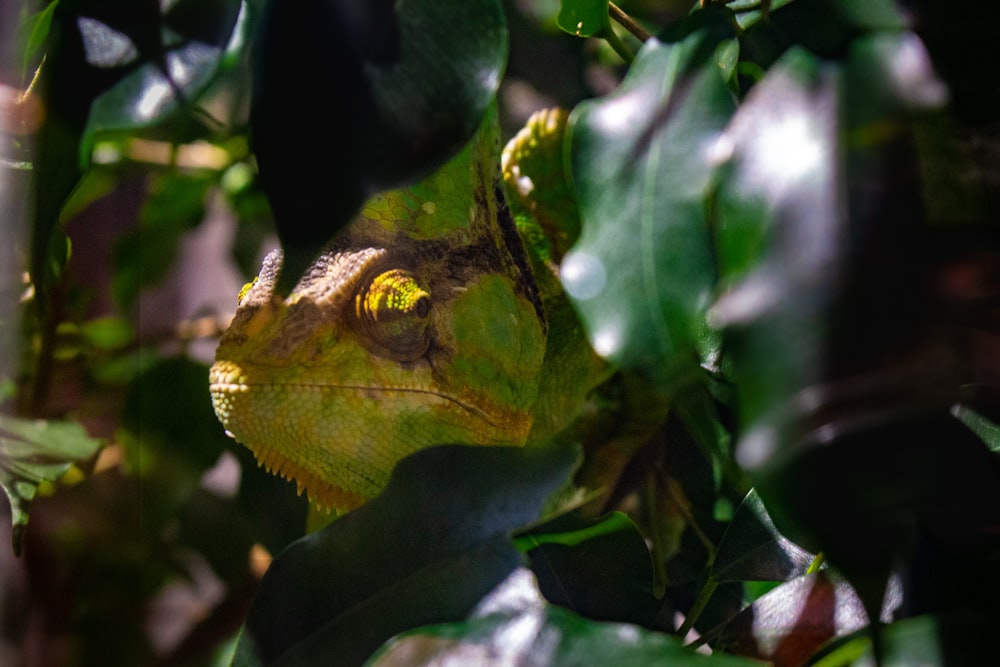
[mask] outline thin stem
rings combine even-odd
[[[678,630],[678,636],[684,638],[690,631],[704,610],[718,586],[718,582],[713,578],[709,576],[681,626]]]
[[[601,34],[601,35],[618,55],[624,60],[626,64],[631,64],[634,59],[634,55],[621,38],[615,32],[613,28],[610,27]]]
[[[23,103],[26,98],[32,94],[40,79],[42,69],[46,61],[47,54],[42,56],[42,58],[34,72],[32,79],[26,89],[20,93],[17,102],[19,104]]]
[[[609,13],[611,18],[617,22],[624,28],[642,42],[646,41],[652,37],[652,35],[614,3],[609,1]]]
[[[825,560],[824,554],[821,550],[815,557],[808,567],[806,574],[812,574],[819,570]]]

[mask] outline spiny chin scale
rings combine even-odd
[[[301,496],[304,490],[310,502],[323,510],[335,510],[340,513],[355,509],[369,500],[359,494],[350,492],[331,485],[309,471],[270,448],[252,450],[258,465],[263,467],[268,473],[277,475],[286,480],[296,482],[297,494]]]

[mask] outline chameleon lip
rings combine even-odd
[[[364,385],[357,385],[318,383],[282,383],[281,386],[290,387],[294,386],[386,394],[396,392],[428,395],[454,404],[484,421],[492,427],[497,427],[497,423],[484,411],[447,394],[424,389],[408,387],[376,387]],[[258,383],[238,382],[216,382],[210,384],[210,391],[230,394],[247,391],[251,386],[262,386]]]

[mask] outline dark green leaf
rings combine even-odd
[[[10,501],[14,530],[14,550],[20,550],[20,540],[28,520],[28,505],[35,496],[40,484],[57,480],[69,470],[72,463],[82,461],[92,456],[101,447],[101,441],[90,437],[80,424],[73,422],[59,422],[40,420],[25,420],[0,414],[0,484]]]
[[[842,57],[855,37],[872,32],[905,30],[908,26],[907,18],[896,2],[889,0],[773,0],[769,3],[755,3],[758,7],[740,12],[740,6],[751,4],[744,1],[728,5],[735,10],[738,22],[745,31],[743,39],[754,61],[766,67],[782,52],[793,46],[798,46],[825,57]],[[765,13],[762,9],[763,4],[771,4]]]
[[[294,543],[276,559],[264,579],[241,638],[236,664],[319,664],[335,658],[342,665],[360,664],[385,640],[402,631],[430,623],[463,619],[480,599],[517,567],[519,556],[509,537],[514,530],[536,520],[546,498],[559,488],[575,464],[576,454],[572,448],[527,448],[444,446],[423,450],[399,463],[384,493],[369,504],[337,520],[322,531]]]
[[[563,0],[556,21],[559,28],[571,34],[581,37],[599,36],[611,29],[609,14],[609,0]]]
[[[781,534],[775,526],[756,491],[751,491],[739,506],[720,543],[712,566],[711,575],[717,581],[783,581],[804,574],[814,559],[813,555],[797,546]]]
[[[254,65],[255,84],[251,117],[255,150],[264,187],[270,199],[286,259],[280,284],[291,288],[314,255],[374,192],[414,182],[443,164],[474,135],[495,95],[507,56],[507,32],[499,0],[405,0],[401,1],[341,0],[303,5],[275,0],[266,5],[256,45]],[[331,105],[331,91],[337,91],[337,104]]]
[[[594,349],[617,364],[648,375],[672,391],[694,371],[711,346],[704,317],[716,279],[707,221],[705,203],[715,165],[710,151],[735,107],[714,57],[716,46],[728,35],[729,24],[715,12],[697,12],[687,32],[671,44],[652,39],[641,50],[620,88],[609,97],[579,105],[571,116],[569,130],[572,176],[582,218],[582,235],[562,264],[562,282],[579,310]]]
[[[625,515],[617,513],[602,519],[586,520],[574,515],[563,517],[518,539],[526,542],[538,535],[537,546],[527,552],[541,592],[550,603],[562,606],[590,619],[633,623],[647,627],[656,626],[663,603],[653,592],[654,575],[649,550],[637,528]]]
[[[488,666],[513,665],[543,665],[547,667],[567,667],[585,665],[614,665],[618,667],[641,667],[658,664],[699,667],[741,667],[756,664],[733,656],[699,654],[684,646],[680,638],[646,630],[633,625],[589,621],[559,607],[547,605],[542,601],[528,574],[519,570],[485,600],[475,618],[460,623],[432,626],[393,639],[368,663],[369,667],[412,667],[446,664]]]
[[[212,410],[206,379],[208,370],[205,365],[182,357],[157,360],[140,374],[129,387],[121,412],[122,435],[128,467],[132,473],[141,477],[146,491],[145,512],[162,520],[173,515],[199,486],[206,471],[216,463],[221,453],[232,446]]]

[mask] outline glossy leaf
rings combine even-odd
[[[720,41],[728,36],[729,24],[715,12],[697,12],[676,34],[676,41],[651,40],[643,47],[618,91],[602,99],[580,104],[570,117],[569,132],[573,183],[582,216],[582,234],[562,263],[562,283],[578,308],[594,350],[621,366],[639,371],[672,390],[711,348],[704,317],[716,279],[705,204],[715,166],[710,152],[735,107],[713,54]]]
[[[599,36],[606,31],[611,29],[609,14],[609,0],[563,0],[555,22],[563,30],[578,37],[584,37]]]
[[[402,1],[338,0],[304,5],[273,0],[265,6],[255,50],[251,120],[254,147],[264,188],[270,199],[286,260],[281,284],[290,289],[319,249],[378,191],[412,183],[442,165],[473,136],[494,98],[507,57],[507,32],[499,0],[406,0]],[[337,103],[331,106],[331,91],[337,91]]]
[[[9,499],[14,527],[14,550],[20,550],[20,541],[28,521],[28,506],[43,483],[56,481],[69,471],[73,463],[84,461],[94,455],[101,445],[101,441],[90,437],[82,426],[76,422],[35,421],[0,415],[0,484]]]
[[[815,556],[797,546],[778,531],[756,491],[751,491],[737,509],[720,543],[712,564],[711,575],[717,581],[783,581],[805,574]]]
[[[547,497],[557,490],[575,465],[576,453],[572,448],[527,448],[442,446],[419,452],[398,464],[384,493],[370,503],[291,545],[277,558],[266,575],[250,613],[237,652],[236,665],[269,664],[318,664],[335,658],[340,665],[360,664],[385,640],[402,631],[422,625],[465,618],[479,600],[518,566],[519,556],[509,537],[514,530],[537,519]]]
[[[737,454],[740,463],[751,470],[765,463],[775,444],[758,445],[753,430],[762,416],[771,414],[798,389],[813,384],[820,378],[826,322],[838,280],[838,253],[842,252],[837,209],[837,74],[803,51],[792,51],[773,67],[740,108],[718,146],[719,157],[727,160],[715,205],[717,224],[716,245],[723,293],[711,310],[714,326],[726,328],[738,385],[742,420],[746,431]],[[768,421],[770,437],[780,437]]]
[[[730,158],[717,196],[719,258],[726,291],[713,308],[713,321],[726,329],[745,427],[736,458],[750,470],[781,531],[811,550],[822,550],[861,587],[866,605],[878,601],[890,563],[907,542],[913,515],[941,527],[926,511],[923,499],[938,492],[953,500],[967,492],[957,481],[963,473],[990,476],[981,447],[974,445],[940,414],[957,398],[956,368],[928,365],[920,347],[936,325],[927,307],[926,259],[918,178],[907,134],[915,116],[937,108],[944,99],[918,40],[908,33],[857,38],[843,63],[824,63],[800,50],[787,53],[750,95],[725,135]],[[979,486],[973,507],[992,507],[993,499]],[[902,362],[896,356],[901,348],[912,350]]]
[[[665,664],[681,666],[734,667],[757,664],[737,657],[721,655],[705,656],[685,647],[679,638],[646,630],[633,625],[589,621],[567,610],[544,603],[534,586],[529,574],[521,569],[486,599],[473,619],[458,623],[432,626],[403,635],[392,640],[368,663],[369,667],[416,667],[422,665],[479,665],[485,667],[505,665],[536,665],[548,667],[567,667],[581,665],[613,665],[626,667]]]
[[[850,585],[824,571],[789,581],[761,597],[722,627],[711,632],[708,640],[716,649],[769,661],[779,667],[804,664],[815,651],[834,637],[843,636],[867,626],[868,620],[864,607]],[[887,599],[883,614],[886,619],[899,601],[899,589],[893,589]]]

